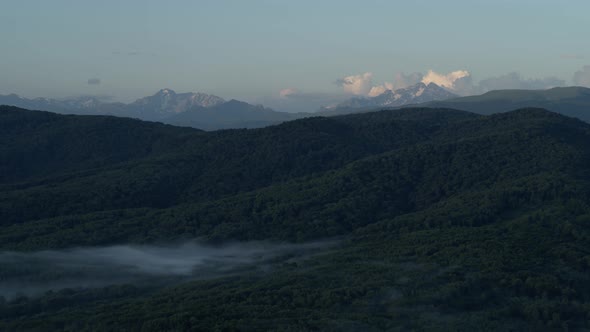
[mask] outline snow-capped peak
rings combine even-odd
[[[177,93],[171,89],[165,88],[160,90],[155,94],[151,96],[139,99],[132,104],[138,107],[140,112],[143,112],[148,109],[160,114],[181,113],[195,107],[210,107],[218,105],[225,102],[222,98],[216,96],[203,93]]]
[[[173,90],[166,88],[159,90],[157,94],[158,95],[164,95],[164,96],[172,94],[176,94]]]
[[[439,86],[434,83],[425,84],[421,82],[405,88],[398,89],[394,91],[388,90],[377,96],[371,97],[357,97],[353,98],[348,101],[338,105],[340,107],[382,107],[380,106],[394,107],[403,106],[403,105],[420,103],[437,100],[442,100],[456,97],[456,95]]]
[[[425,88],[424,87],[420,87],[418,91],[413,95],[416,97],[418,97],[422,95],[425,90]]]

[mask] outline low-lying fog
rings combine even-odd
[[[174,246],[124,245],[29,252],[0,251],[0,295],[9,299],[18,295],[36,296],[42,294],[49,290],[57,290],[65,288],[96,287],[125,283],[140,284],[177,281],[186,279],[209,278],[227,274],[270,269],[273,265],[298,257],[305,256],[332,245],[335,242],[318,242],[303,244],[276,244],[257,242],[227,244],[222,246],[208,246],[193,241]]]

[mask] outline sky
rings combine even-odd
[[[542,88],[561,85],[590,85],[590,45],[588,41],[590,1],[504,0],[485,1],[471,0],[424,1],[278,0],[166,0],[100,0],[0,0],[0,94],[16,93],[26,97],[62,97],[85,95],[97,95],[127,102],[153,93],[162,88],[170,88],[178,92],[198,92],[211,93],[222,97],[289,107],[289,101],[303,100],[324,103],[351,95],[367,96],[388,89],[426,80],[446,83],[448,88],[464,95],[503,87]]]

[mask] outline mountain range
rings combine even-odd
[[[405,105],[405,107],[424,107],[449,108],[467,111],[487,115],[501,112],[505,112],[524,107],[536,107],[546,109],[572,117],[575,117],[590,123],[590,88],[572,86],[574,87],[558,87],[545,90],[498,90],[490,91],[481,95],[453,98],[445,100],[433,101],[411,105]]]
[[[432,101],[442,100],[459,97],[434,83],[425,84],[421,82],[411,86],[394,90],[387,90],[381,94],[373,97],[356,97],[337,105],[336,108],[366,108],[370,107],[374,108],[381,107],[396,107],[411,104],[415,104]]]
[[[170,89],[162,89],[153,95],[142,98],[127,104],[121,103],[105,102],[95,97],[80,97],[61,100],[44,98],[27,99],[14,94],[8,95],[0,95],[0,105],[6,105],[65,114],[92,115],[111,115],[135,118],[209,130],[233,128],[253,128],[262,127],[299,118],[321,115],[333,115],[353,112],[358,108],[366,108],[371,109],[385,106],[390,107],[451,98],[457,96],[433,83],[427,85],[420,83],[413,86],[393,91],[389,90],[378,96],[369,98],[353,98],[335,108],[326,109],[320,114],[306,112],[294,113],[278,112],[260,105],[253,105],[240,101],[234,100],[226,101],[218,96],[201,93],[177,93]]]
[[[486,115],[526,107],[534,107],[543,108],[590,122],[590,89],[581,87],[563,87],[546,90],[495,90],[476,96],[460,97],[433,83],[427,84],[419,83],[415,85],[393,91],[389,90],[375,97],[355,97],[333,107],[324,108],[314,113],[306,112],[294,113],[278,112],[260,105],[254,105],[233,99],[228,101],[218,96],[201,93],[177,93],[170,89],[163,89],[151,96],[141,98],[131,103],[106,102],[94,97],[80,97],[61,100],[44,98],[27,99],[14,94],[8,95],[0,95],[0,105],[9,105],[29,109],[42,110],[65,114],[92,115],[113,115],[208,130],[236,128],[258,128],[302,118],[318,116],[331,116],[372,111],[389,108],[418,107],[452,108]]]
[[[200,93],[177,93],[170,89],[163,89],[151,96],[141,98],[127,105],[127,112],[141,119],[156,120],[164,120],[170,117],[190,110],[194,108],[202,108],[215,107],[227,102],[218,96]]]
[[[141,98],[131,103],[107,102],[102,101],[95,97],[80,97],[61,100],[44,98],[27,99],[14,94],[8,95],[0,95],[0,105],[7,105],[38,110],[49,111],[64,114],[93,115],[110,115],[135,118],[150,121],[155,121],[210,130],[230,128],[246,128],[261,127],[293,119],[302,116],[297,114],[277,112],[262,106],[257,106],[235,100],[226,101],[220,97],[202,93],[177,93],[170,89],[162,89],[153,95]]]

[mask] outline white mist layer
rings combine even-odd
[[[18,252],[10,251],[0,252],[0,264],[3,268],[0,272],[0,295],[10,298],[19,294],[28,295],[38,295],[50,290],[57,290],[65,288],[77,288],[100,287],[116,284],[149,282],[173,278],[206,278],[217,277],[227,273],[238,273],[243,270],[266,269],[274,263],[309,254],[333,244],[335,242],[318,242],[303,244],[275,244],[259,242],[236,243],[219,246],[207,246],[192,241],[174,246],[124,245],[30,252]]]

